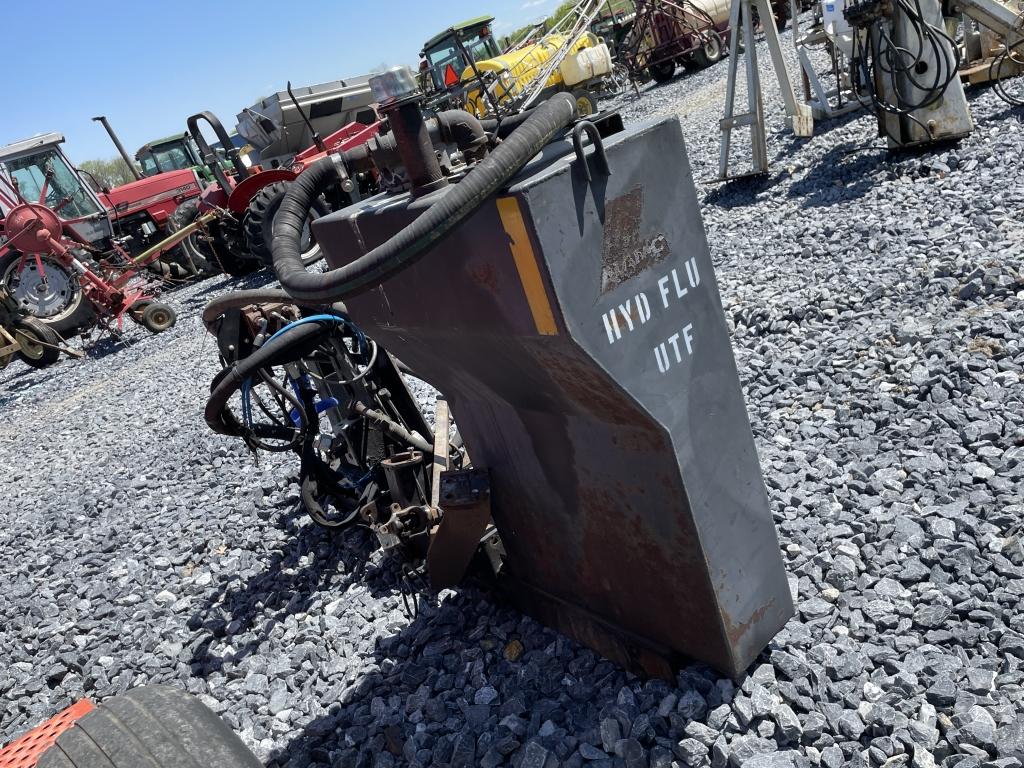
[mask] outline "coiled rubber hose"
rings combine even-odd
[[[577,116],[576,102],[570,94],[558,93],[540,106],[460,182],[450,187],[446,193],[415,220],[384,243],[344,267],[321,274],[308,273],[301,264],[300,237],[310,205],[335,172],[333,158],[325,158],[312,165],[296,178],[282,202],[274,221],[273,260],[281,285],[295,300],[310,302],[334,302],[368,289],[420,257],[433,245],[475,211]]]

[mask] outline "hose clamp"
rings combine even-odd
[[[342,190],[350,195],[352,202],[357,202],[360,198],[358,188],[350,177],[346,167],[341,153],[334,153],[328,156],[330,156],[336,172],[339,177]]]

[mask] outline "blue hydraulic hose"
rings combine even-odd
[[[282,328],[271,336],[267,341],[272,341],[289,330],[300,325],[315,322],[332,322],[345,325],[351,328],[359,338],[361,351],[365,349],[365,337],[362,332],[356,325],[346,318],[327,314],[319,314],[299,319],[289,324]]]
[[[367,344],[364,334],[356,325],[346,318],[327,314],[318,314],[296,320],[283,327],[266,340],[264,344],[268,343],[292,329],[301,325],[316,322],[331,322],[347,326],[356,334],[359,341],[361,352],[365,352]],[[252,407],[250,397],[250,393],[252,385],[252,380],[250,376],[242,383],[243,423],[251,427],[252,413]],[[293,421],[295,416],[289,414]],[[318,413],[322,411],[318,409]]]

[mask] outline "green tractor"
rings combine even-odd
[[[214,181],[213,174],[200,157],[198,148],[188,132],[184,132],[147,143],[137,150],[135,157],[141,166],[143,175],[148,177],[169,171],[185,169],[195,170],[201,179],[207,183]],[[226,170],[230,170],[230,164],[222,148],[216,148],[217,153],[221,156],[221,165]]]

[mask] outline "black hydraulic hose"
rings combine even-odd
[[[463,110],[449,110],[437,114],[437,121],[442,139],[456,144],[459,149],[472,155],[483,152],[487,145],[487,136],[481,121],[469,113]]]
[[[212,299],[205,307],[202,314],[202,321],[207,328],[211,329],[214,322],[229,309],[240,309],[247,306],[269,303],[296,304],[295,299],[282,289],[261,288],[257,289],[232,291]],[[321,302],[313,304],[299,304],[305,308],[318,311],[326,309],[327,305]],[[343,303],[338,302],[328,307],[333,311],[347,314],[347,309]]]
[[[500,121],[496,119],[490,118],[481,120],[480,123],[485,132],[490,133],[495,133],[499,138],[504,139],[525,122],[533,113],[538,107],[531,107],[511,116],[502,118]]]
[[[289,329],[279,337],[266,343],[247,357],[225,370],[222,376],[215,379],[204,413],[205,421],[214,432],[236,437],[242,436],[237,421],[225,419],[226,405],[232,394],[241,389],[244,381],[254,375],[259,369],[292,362],[312,352],[319,343],[322,336],[330,332],[330,328],[317,323],[306,323]]]
[[[447,183],[434,150],[430,135],[430,130],[418,103],[414,102],[407,102],[388,112],[388,122],[395,138],[401,159],[415,195],[421,190],[437,188]]]
[[[333,302],[368,289],[419,257],[467,217],[500,188],[563,129],[575,119],[577,112],[575,100],[569,94],[559,93],[534,110],[528,119],[460,182],[452,187],[419,217],[384,243],[342,268],[321,274],[308,273],[301,263],[300,238],[307,214],[326,178],[335,172],[332,158],[325,158],[312,165],[296,178],[282,202],[274,221],[273,256],[275,270],[284,289],[298,301]]]

